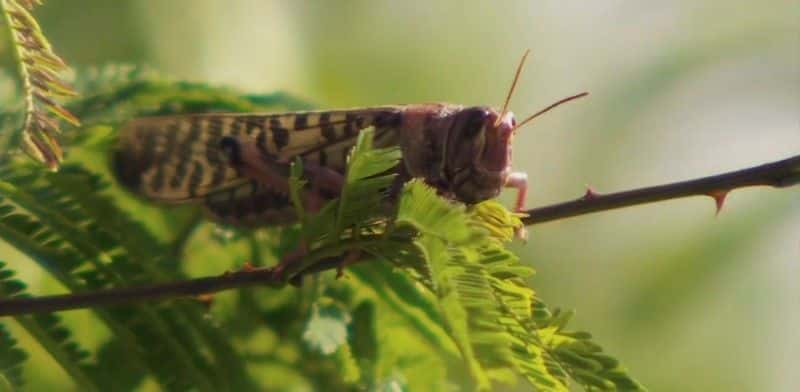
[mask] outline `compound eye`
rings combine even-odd
[[[465,115],[466,119],[464,121],[464,136],[470,138],[477,136],[483,128],[489,116],[489,112],[484,109],[480,108],[474,108],[466,111]]]

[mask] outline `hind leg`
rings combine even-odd
[[[254,141],[239,137],[225,137],[220,141],[220,146],[226,154],[230,163],[241,175],[255,180],[261,184],[285,195],[289,195],[290,189],[289,181],[291,166],[289,162],[283,161],[260,150]],[[303,162],[304,177],[308,178],[310,186],[309,192],[304,192],[303,206],[311,213],[315,213],[320,210],[325,201],[323,194],[334,195],[340,195],[344,180],[342,174],[323,166],[309,162]],[[308,254],[308,244],[302,239],[298,248],[283,256],[280,263],[274,268],[274,276],[280,279],[288,266],[297,262]]]
[[[261,184],[285,195],[289,195],[289,181],[291,166],[290,162],[286,161],[265,153],[258,148],[255,141],[239,137],[229,137],[222,138],[220,145],[226,154],[231,165],[243,176],[256,180]],[[338,195],[341,191],[344,179],[341,174],[331,169],[312,162],[303,162],[304,176],[309,180],[310,188],[304,201],[312,212],[317,212],[321,206],[320,193]]]

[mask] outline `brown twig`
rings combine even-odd
[[[579,199],[531,209],[525,212],[529,215],[523,221],[525,225],[532,225],[565,218],[619,208],[691,196],[710,196],[716,201],[718,211],[722,207],[727,193],[734,189],[751,186],[787,187],[800,183],[800,155],[787,159],[736,171],[697,179],[607,194],[596,193],[590,189]]]
[[[199,297],[203,295],[231,289],[257,285],[271,287],[280,287],[290,283],[275,275],[272,268],[259,268],[245,267],[237,271],[224,273],[218,276],[193,279],[168,283],[108,289],[82,293],[35,297],[22,297],[0,300],[0,316],[5,316],[36,313],[43,313],[75,309],[116,305],[173,298]],[[301,275],[309,274],[337,268],[339,264],[339,260],[335,258],[328,258],[318,262]],[[302,276],[298,274],[291,282],[296,282]]]
[[[567,202],[527,210],[529,217],[523,220],[527,226],[564,218],[607,210],[689,196],[702,195],[713,197],[720,208],[727,192],[737,188],[761,185],[765,186],[784,187],[800,184],[800,155],[784,160],[728,173],[686,181],[608,194],[599,194],[589,191],[581,198]],[[229,289],[257,285],[276,287],[285,285],[287,281],[276,278],[271,268],[244,268],[238,271],[226,273],[219,276],[194,279],[169,283],[123,288],[116,288],[92,292],[28,298],[23,297],[0,300],[0,316],[16,315],[112,305],[180,297],[194,297]],[[337,268],[341,261],[337,258],[327,258],[313,264],[310,268],[294,276],[299,276]]]
[[[73,309],[114,305],[178,297],[190,297],[230,289],[236,287],[244,287],[258,284],[270,286],[276,286],[280,283],[275,281],[271,269],[243,270],[224,274],[214,277],[208,277],[168,283],[100,290],[91,292],[60,295],[11,299],[0,301],[0,316],[34,313],[50,312]]]

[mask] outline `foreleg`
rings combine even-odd
[[[526,199],[528,187],[528,181],[527,174],[523,172],[511,172],[507,178],[505,187],[517,189],[517,193],[514,211],[517,212],[524,212],[526,209]]]
[[[505,187],[517,189],[517,194],[514,209],[515,212],[522,212],[526,211],[526,199],[528,188],[528,181],[527,174],[523,172],[511,172],[507,178]],[[527,240],[527,231],[523,225],[515,230],[515,237],[522,240]]]

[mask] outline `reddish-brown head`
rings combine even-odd
[[[401,131],[405,130],[402,138],[403,158],[407,175],[424,178],[430,185],[464,203],[472,204],[496,197],[506,184],[511,170],[512,140],[515,132],[538,116],[563,103],[587,95],[582,93],[559,101],[517,123],[512,112],[506,110],[528,53],[527,51],[518,68],[501,111],[485,106],[467,107],[445,104],[432,104],[410,105],[404,109],[405,114]]]
[[[488,107],[470,107],[453,114],[452,123],[448,132],[443,163],[444,178],[448,188],[458,200],[468,203],[475,203],[497,196],[505,182],[511,167],[511,141],[515,124],[512,113],[508,113],[501,119],[497,111]]]
[[[509,172],[511,164],[511,152],[512,140],[515,132],[516,122],[513,113],[507,112],[504,114],[491,111],[489,114],[488,122],[485,129],[485,145],[482,153],[479,159],[483,170],[494,172]]]
[[[517,123],[513,115],[508,109],[508,105],[515,89],[529,51],[526,51],[517,69],[503,106],[500,111],[487,107],[475,107],[463,109],[453,115],[444,158],[444,170],[448,187],[457,199],[467,203],[475,203],[498,196],[504,186],[511,171],[512,140],[516,131],[542,114],[566,102],[588,95],[588,93],[582,93],[562,99]]]

